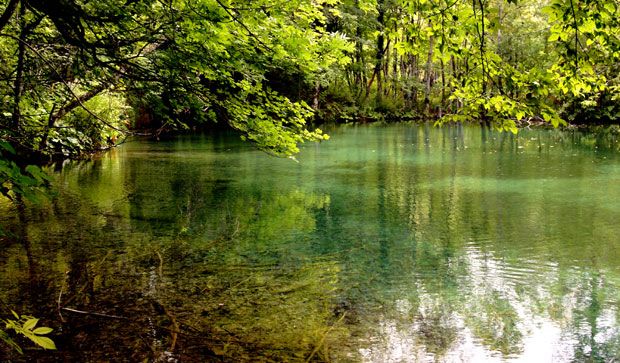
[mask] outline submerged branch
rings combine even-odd
[[[104,313],[92,312],[80,310],[69,308],[62,307],[61,310],[74,313],[85,315],[89,315],[108,318],[114,319],[127,320],[132,320],[128,318],[120,316],[105,314]]]

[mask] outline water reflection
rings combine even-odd
[[[22,214],[3,203],[1,221],[13,234],[0,240],[0,299],[5,314],[9,305],[42,317],[48,326],[56,327],[57,352],[29,351],[24,358],[3,351],[9,359],[42,359],[190,361],[366,361],[370,362],[437,361],[611,361],[620,359],[619,298],[620,271],[619,206],[620,161],[616,136],[527,130],[516,136],[479,128],[402,125],[386,127],[343,127],[332,130],[332,141],[303,148],[299,164],[266,156],[226,136],[177,139],[159,143],[133,142],[93,162],[68,164],[57,176],[58,195],[45,205],[28,207]]]

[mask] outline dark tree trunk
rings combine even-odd
[[[21,110],[20,105],[23,87],[23,79],[25,56],[25,41],[26,37],[25,16],[25,7],[23,2],[20,7],[20,26],[21,30],[18,45],[18,55],[16,72],[16,76],[13,87],[13,100],[12,127],[14,132],[19,133],[21,126]]]

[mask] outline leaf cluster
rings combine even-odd
[[[39,319],[26,315],[21,316],[13,311],[12,312],[15,319],[10,319],[2,320],[7,331],[12,331],[16,334],[25,337],[43,349],[55,350],[56,346],[53,340],[45,336],[52,332],[54,329],[47,327],[37,327]],[[7,334],[5,330],[0,329],[0,339],[6,344],[20,353],[23,354],[22,347]]]

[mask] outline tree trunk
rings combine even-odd
[[[319,100],[321,88],[320,84],[317,80],[316,82],[313,97],[312,107],[315,111],[319,109]]]
[[[431,36],[429,42],[429,48],[426,65],[425,84],[425,101],[424,99],[425,107],[425,112],[430,115],[430,102],[431,82],[432,62],[434,47],[434,38],[435,37]]]
[[[21,126],[21,109],[20,105],[23,88],[23,79],[25,56],[25,41],[26,37],[25,14],[25,7],[23,2],[20,7],[19,19],[20,23],[20,28],[21,30],[18,45],[18,55],[16,71],[16,76],[13,87],[13,100],[12,127],[14,132],[19,133]]]
[[[377,101],[381,101],[382,91],[382,73],[384,53],[388,49],[384,49],[385,45],[385,41],[383,29],[384,25],[384,21],[385,13],[383,1],[379,1],[378,4],[378,15],[377,20],[381,28],[379,34],[377,38],[377,48],[375,68],[374,73],[376,74],[377,82]]]

